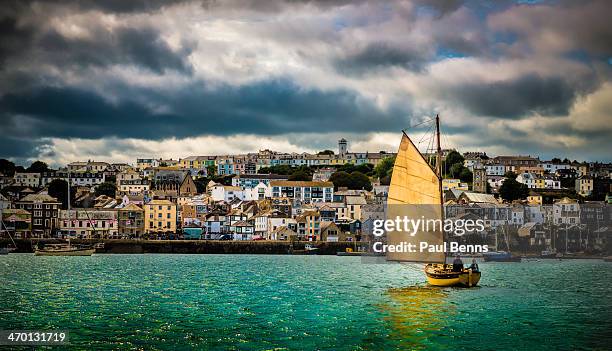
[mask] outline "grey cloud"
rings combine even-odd
[[[370,70],[394,67],[400,67],[414,71],[420,71],[431,57],[428,57],[426,50],[414,48],[415,49],[401,48],[393,43],[379,42],[374,42],[369,44],[364,48],[353,54],[349,54],[336,60],[334,65],[338,71],[347,74],[360,74]]]
[[[546,115],[567,115],[576,97],[580,92],[577,87],[561,77],[544,77],[533,74],[529,74],[513,80],[488,83],[484,81],[458,85],[447,88],[443,88],[445,97],[452,99],[463,106],[476,115],[507,118],[517,118],[536,113]]]
[[[167,68],[189,73],[192,69],[185,57],[189,54],[190,49],[186,49],[181,52],[175,52],[159,37],[159,33],[151,28],[120,28],[110,31],[98,27],[93,39],[82,39],[66,38],[56,31],[49,31],[40,38],[37,51],[39,56],[44,56],[44,60],[53,62],[58,66],[106,66],[114,64],[126,64],[140,66],[157,73],[163,73]]]
[[[238,133],[250,133],[271,135],[294,132],[341,131],[369,131],[375,122],[378,130],[392,130],[406,124],[404,120],[409,111],[397,107],[384,111],[352,91],[342,90],[323,92],[315,89],[309,90],[302,89],[288,81],[268,81],[240,87],[225,86],[211,90],[198,83],[171,93],[141,90],[139,97],[165,107],[168,113],[155,113],[135,99],[124,98],[118,103],[112,103],[91,92],[79,89],[45,87],[17,94],[6,94],[0,101],[1,122],[9,127],[7,133],[16,132],[15,116],[25,116],[29,118],[27,133],[37,137],[69,137],[98,138],[110,136],[158,139],[169,137],[182,137],[209,134],[226,135]],[[114,89],[119,96],[133,96],[128,87]]]

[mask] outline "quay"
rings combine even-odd
[[[338,251],[345,252],[347,248],[355,248],[355,242],[293,241],[229,241],[207,240],[136,240],[114,239],[94,240],[82,239],[71,239],[71,245],[94,245],[98,243],[104,243],[104,248],[97,249],[96,253],[109,254],[138,254],[149,253],[172,254],[292,254],[303,251],[307,244],[317,248],[317,255],[336,255]],[[38,243],[45,244],[55,244],[66,242],[60,239],[35,239],[15,239],[17,249],[14,253],[34,253],[33,247]],[[0,248],[9,244],[9,240],[0,239]],[[358,243],[363,246],[366,243]]]

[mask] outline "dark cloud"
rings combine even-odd
[[[414,71],[420,71],[430,58],[427,54],[427,50],[413,48],[415,49],[401,48],[391,43],[381,42],[375,42],[369,44],[364,48],[353,54],[349,54],[335,61],[334,65],[339,72],[346,74],[360,74],[372,70],[382,69],[392,67],[399,67]]]
[[[343,90],[324,92],[317,90],[306,90],[286,81],[269,81],[240,87],[225,86],[215,89],[194,85],[169,94],[151,91],[140,91],[140,98],[146,96],[147,100],[160,106],[169,112],[157,113],[134,99],[122,99],[117,103],[112,103],[91,92],[73,88],[57,88],[47,87],[16,94],[6,94],[0,101],[0,110],[4,124],[15,130],[20,129],[14,124],[15,116],[28,116],[28,132],[37,137],[66,137],[99,138],[111,136],[153,139],[194,136],[205,134],[227,135],[236,133],[277,134],[296,132],[368,131],[375,122],[378,130],[397,130],[399,126],[408,124],[402,120],[408,111],[397,109],[383,111],[354,92]],[[117,95],[130,96],[129,90],[116,88]]]
[[[0,69],[2,69],[5,64],[8,57],[17,54],[19,54],[25,51],[29,45],[34,34],[33,28],[26,26],[21,26],[17,23],[17,19],[14,17],[0,17]]]
[[[489,83],[483,82],[475,82],[471,84],[464,84],[446,89],[446,96],[453,99],[464,106],[474,114],[482,116],[509,118],[516,118],[536,113],[546,115],[567,115],[578,93],[577,87],[560,77],[546,77],[533,74],[522,76],[513,80]]]
[[[158,32],[154,28],[144,28],[119,28],[111,31],[100,28],[97,29],[92,39],[70,38],[63,37],[60,33],[52,30],[44,34],[39,41],[37,47],[38,55],[44,56],[46,61],[61,67],[70,66],[83,67],[90,66],[106,66],[116,64],[125,64],[143,67],[157,73],[163,73],[167,68],[187,73],[191,71],[191,67],[185,58],[190,53],[190,48],[177,52],[173,51],[159,36]]]

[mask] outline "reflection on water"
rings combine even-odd
[[[414,286],[414,287],[397,288],[386,290],[390,301],[381,307],[382,312],[386,315],[385,320],[389,325],[389,338],[397,343],[400,349],[423,349],[430,348],[434,342],[433,338],[446,324],[449,319],[448,316],[454,313],[454,306],[447,301],[447,291],[438,288]]]

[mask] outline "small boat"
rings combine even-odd
[[[556,256],[556,252],[551,250],[543,250],[541,253],[540,257],[543,258],[555,258]]]
[[[0,248],[0,255],[7,255],[9,252],[9,248],[7,247],[3,247],[5,248]]]
[[[407,218],[421,218],[423,214],[427,214],[427,219],[443,221],[444,213],[442,186],[442,150],[440,144],[440,118],[435,116],[435,126],[437,147],[435,168],[428,161],[404,131],[394,165],[387,200],[387,219],[392,221],[402,217]],[[454,271],[451,266],[446,264],[446,253],[441,250],[427,251],[388,252],[386,256],[387,260],[403,262],[415,262],[426,263],[424,271],[428,283],[433,286],[446,287],[456,286],[461,287],[472,287],[477,285],[481,277],[481,272],[477,270],[465,269]],[[387,232],[387,241],[390,246],[401,245],[419,247],[421,243],[425,242],[429,245],[440,247],[445,247],[444,230],[422,231],[409,235],[396,230]]]
[[[483,258],[485,262],[521,262],[521,257],[513,256],[510,252],[502,251],[496,251],[498,252],[493,252],[483,253]]]
[[[314,245],[309,244],[305,244],[304,249],[302,250],[298,249],[298,250],[291,249],[289,253],[296,255],[317,255],[319,251],[319,248],[312,246]]]
[[[603,258],[604,262],[612,262],[612,256],[608,256]]]
[[[104,253],[105,251],[105,243],[103,242],[99,242],[95,244],[94,243],[93,249],[94,247],[95,253]]]
[[[452,271],[452,265],[442,264],[429,264],[425,266],[425,271],[428,283],[431,285],[443,287],[457,286],[462,287],[472,287],[477,285],[481,276],[481,272],[470,269],[464,269],[460,271]]]
[[[89,248],[73,246],[72,247],[68,241],[68,244],[53,244],[45,245],[43,249],[36,248],[34,252],[36,256],[91,256],[95,252],[95,248]]]

